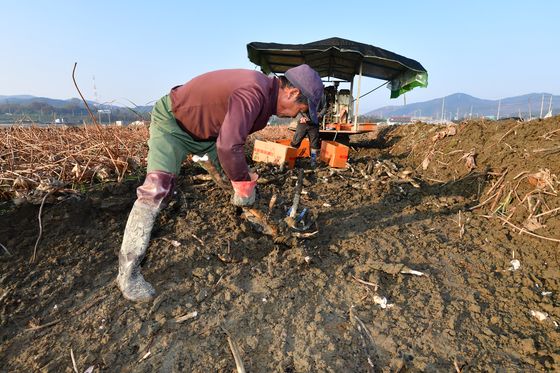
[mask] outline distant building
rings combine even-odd
[[[408,124],[412,123],[412,117],[408,116],[392,116],[387,119],[387,124],[391,125]]]
[[[416,116],[418,117],[413,117],[411,118],[412,122],[416,123],[417,122],[421,122],[428,123],[432,121],[434,119],[430,116]]]

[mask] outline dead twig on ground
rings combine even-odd
[[[277,200],[277,194],[273,194],[269,202],[268,209],[268,213],[269,215],[272,211],[272,210],[274,207]]]
[[[426,178],[428,177],[424,178],[425,180],[434,182],[442,184],[445,183],[443,180],[436,179],[430,178]]]
[[[180,323],[194,318],[198,316],[198,312],[196,311],[192,311],[182,316],[178,317],[175,318],[175,322]]]
[[[533,150],[533,153],[549,152],[549,154],[552,154],[557,152],[560,151],[560,146],[556,147],[550,148],[545,148],[537,149]]]
[[[519,123],[521,124],[518,124],[509,130],[500,138],[496,144],[500,143],[505,137],[517,128],[523,124],[524,123]]]
[[[465,232],[465,223],[462,219],[461,211],[458,212],[457,223],[459,227],[459,237],[462,238]]]
[[[80,309],[74,313],[77,317],[78,316],[84,313],[90,309],[100,301],[106,298],[108,294],[103,294],[96,296],[90,300]]]
[[[497,195],[498,191],[495,192],[495,193],[484,201],[475,206],[474,206],[468,209],[472,211],[473,210],[481,207],[485,205],[493,199]]]
[[[374,288],[374,291],[377,291],[379,286],[378,285],[378,284],[373,283],[363,280],[360,279],[354,276],[352,276],[353,279],[358,282],[365,285],[370,286]]]
[[[196,236],[197,235],[191,234],[192,237],[196,240],[204,247],[205,245],[204,241]]]
[[[151,353],[150,349],[152,345],[155,338],[155,334],[151,336],[147,343],[145,348],[142,351],[143,354],[142,355],[138,362],[139,363],[148,358],[151,354]]]
[[[523,234],[524,233],[534,237],[546,240],[560,243],[560,239],[552,238],[539,235],[531,232],[524,228],[521,228],[515,225],[504,218],[503,218],[499,216],[495,216],[481,215],[484,217],[489,218],[496,217],[516,230],[521,234]]]
[[[236,343],[232,338],[230,333],[229,332],[224,326],[221,327],[225,334],[226,334],[229,346],[232,353],[235,361],[236,367],[238,373],[244,373],[246,372],[244,366],[239,350],[239,349]]]
[[[10,251],[5,247],[7,246],[4,246],[4,245],[0,243],[0,245],[7,254],[7,255],[11,256],[12,255]]]
[[[374,340],[370,332],[366,326],[363,322],[354,312],[354,306],[350,306],[350,318],[351,322],[357,329],[361,339],[362,343],[367,359],[368,367],[368,371],[374,372],[375,366],[374,362],[375,346]]]
[[[462,370],[459,366],[456,358],[454,358],[453,360],[455,371],[456,369],[456,373],[461,373],[462,371]]]
[[[54,325],[60,322],[62,320],[58,319],[51,322],[41,325],[33,326],[26,329],[24,330],[29,331],[34,331],[49,327]]]
[[[501,176],[498,180],[485,194],[486,195],[488,195],[502,183],[506,175],[509,170],[510,169],[506,169],[501,175]]]
[[[39,234],[35,244],[32,257],[30,261],[30,263],[34,263],[36,258],[36,253],[38,245],[42,235],[43,230],[42,223],[42,219],[41,217],[44,204],[46,199],[51,193],[52,192],[47,192],[43,198],[40,206],[38,214],[39,228]]]
[[[497,204],[503,192],[504,186],[503,184],[497,191],[496,197],[495,197],[493,202],[490,208],[490,210],[494,212]]]
[[[539,214],[534,216],[536,218],[537,218],[553,213],[560,211],[560,207],[554,209],[544,212],[543,212]]]
[[[71,347],[70,352],[72,363],[73,368],[75,373],[79,373],[74,356],[73,351],[73,350]]]
[[[560,131],[560,129],[556,129],[556,130],[551,131],[547,133],[546,133],[540,137],[547,139],[548,140],[550,140],[552,136],[552,135]]]

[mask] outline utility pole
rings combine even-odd
[[[94,96],[96,104],[97,105],[99,105],[99,101],[98,96],[96,85],[95,77],[93,74],[93,84]]]

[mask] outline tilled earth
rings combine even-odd
[[[109,185],[57,203],[35,204],[2,204],[0,220],[0,288],[0,370],[8,372],[74,372],[73,360],[78,371],[111,372],[232,372],[237,368],[228,339],[236,346],[247,372],[327,372],[554,371],[560,369],[560,235],[559,210],[560,118],[526,122],[469,121],[450,128],[423,124],[380,128],[379,133],[352,137],[348,169],[334,170],[322,165],[312,170],[304,158],[297,167],[305,169],[301,206],[309,208],[317,219],[317,234],[308,238],[293,238],[281,244],[255,230],[229,202],[229,195],[201,177],[203,171],[190,165],[180,177],[177,197],[160,216],[142,269],[159,294],[152,303],[134,304],[124,299],[116,287],[117,255],[127,217],[141,180]],[[292,202],[297,170],[281,171],[269,165],[253,164],[261,176],[259,207],[275,221],[282,220]],[[267,205],[274,193],[278,200],[270,212]]]

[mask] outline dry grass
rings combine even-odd
[[[291,139],[293,136],[293,132],[289,130],[287,125],[283,125],[279,126],[267,126],[262,130],[255,133],[249,136],[248,140],[248,144],[252,145],[255,139],[273,141],[283,139]]]
[[[34,190],[61,189],[65,188],[74,189],[78,186],[107,181],[122,181],[126,176],[140,168],[144,168],[147,151],[148,128],[144,126],[122,127],[113,126],[47,127],[42,128],[34,126],[30,127],[16,126],[0,130],[0,200],[24,196]]]
[[[89,125],[76,127],[57,126],[43,127],[32,126],[30,127],[16,126],[0,129],[0,200],[23,198],[39,204],[45,193],[56,191],[69,193],[97,183],[111,181],[122,182],[128,175],[145,171],[147,154],[148,126],[129,126],[125,127]],[[271,126],[250,136],[247,144],[252,145],[255,139],[273,140],[292,137],[292,133],[284,126]]]

